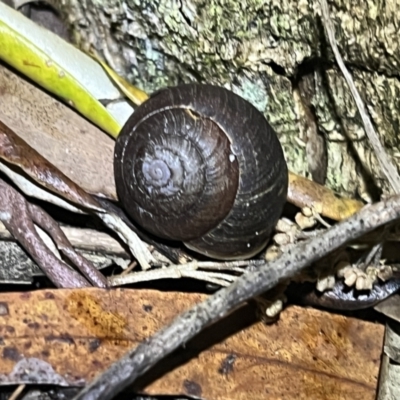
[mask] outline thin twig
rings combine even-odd
[[[227,288],[222,289],[203,302],[177,317],[171,324],[143,342],[135,349],[129,352],[79,393],[74,400],[95,400],[110,399],[128,386],[163,358],[198,334],[201,330],[225,316],[244,302],[272,288],[281,282],[293,276],[302,269],[343,245],[378,227],[400,218],[400,196],[398,195],[364,208],[352,217],[336,225],[322,233],[318,237],[299,243],[272,262],[268,263],[252,272],[245,273]]]
[[[368,115],[366,108],[355,86],[352,76],[346,67],[340,54],[336,42],[334,28],[329,13],[328,5],[326,0],[321,0],[321,5],[322,15],[326,32],[338,65],[342,72],[356,103],[358,109],[364,125],[366,133],[374,150],[382,170],[393,188],[395,193],[400,193],[400,178],[396,167],[393,163],[391,159],[387,154],[380,140],[378,135],[374,129],[372,122]]]
[[[103,274],[88,260],[73,248],[64,233],[60,228],[57,222],[50,217],[45,211],[36,205],[28,203],[27,204],[28,209],[33,222],[49,235],[49,236],[56,245],[57,249],[80,271],[93,286],[106,288],[107,284],[107,281]]]
[[[44,242],[36,229],[28,203],[24,197],[15,189],[0,178],[0,219],[15,238],[25,249],[41,268],[42,270],[57,287],[71,288],[86,287],[91,287],[90,283],[81,275],[70,267],[56,256],[51,249]]]

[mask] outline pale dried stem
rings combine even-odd
[[[112,286],[117,286],[141,282],[163,279],[178,279],[184,277],[188,277],[213,283],[224,286],[236,279],[237,275],[226,274],[222,273],[207,271],[200,271],[202,270],[225,271],[233,272],[241,274],[245,271],[244,267],[261,265],[262,261],[249,261],[241,260],[243,261],[223,262],[201,262],[195,261],[184,264],[172,265],[166,268],[153,269],[146,271],[141,271],[110,277],[108,282]]]
[[[90,229],[60,226],[63,232],[74,247],[82,250],[98,252],[103,252],[107,254],[113,254],[129,258],[130,256],[117,240],[105,233]],[[8,240],[13,239],[11,233],[7,230],[2,222],[0,222],[0,239],[4,239]]]

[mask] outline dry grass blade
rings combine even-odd
[[[24,384],[20,384],[22,385],[18,385],[18,386],[10,397],[9,400],[17,400],[25,388],[27,386]]]
[[[260,265],[259,260],[255,261],[244,260],[246,261],[222,262],[206,262],[194,261],[183,264],[171,265],[166,268],[154,269],[147,271],[142,271],[126,274],[122,274],[108,278],[110,286],[117,286],[141,282],[163,279],[178,279],[184,277],[189,277],[217,284],[223,286],[228,286],[228,284],[235,280],[237,276],[224,273],[219,273],[214,271],[220,271],[235,272],[241,274],[245,271],[244,267],[251,265]]]

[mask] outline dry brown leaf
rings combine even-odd
[[[0,64],[0,113],[2,121],[45,158],[81,187],[92,194],[100,194],[112,199],[116,199],[116,195],[113,172],[113,156],[114,140],[72,110],[33,85],[27,82],[9,70],[4,66]]]
[[[10,164],[19,168],[40,185],[64,199],[69,200],[70,202],[89,209],[99,211],[103,209],[92,196],[87,193],[40,154],[0,120],[0,159]]]
[[[160,367],[143,377],[135,388],[149,394],[184,394],[213,399],[285,399],[366,400],[375,398],[384,329],[381,325],[310,309],[291,307],[284,311],[278,323],[268,326],[256,321],[253,306],[247,305],[205,331],[161,363]],[[122,289],[110,290],[87,289],[83,290],[49,290],[26,293],[0,293],[0,383],[40,382],[68,385],[84,385],[127,351],[168,323],[178,314],[204,299],[205,295]]]

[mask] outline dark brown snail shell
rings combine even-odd
[[[128,214],[146,230],[157,236],[168,239],[183,241],[187,247],[213,258],[222,259],[246,258],[256,254],[264,247],[281,213],[286,200],[288,181],[288,171],[281,146],[275,133],[262,114],[251,104],[229,90],[212,85],[189,84],[161,90],[154,94],[135,111],[125,124],[116,142],[114,164],[118,196]]]

